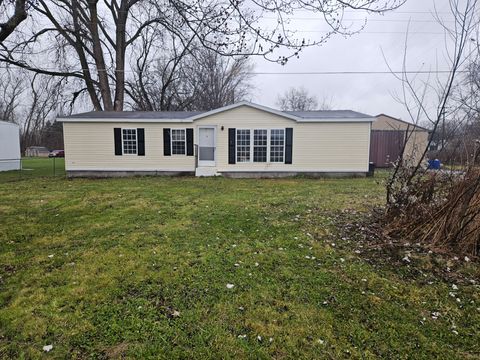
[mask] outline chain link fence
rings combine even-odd
[[[10,159],[0,159],[0,182],[16,181],[44,177],[65,177],[65,165],[64,158],[54,157],[49,158],[35,157],[30,158]]]

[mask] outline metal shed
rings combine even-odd
[[[20,144],[20,137],[19,126],[10,122],[0,121],[0,171],[15,170],[19,170],[21,165]]]
[[[400,157],[403,145],[405,144],[405,158],[410,160],[415,161],[421,156],[427,145],[429,133],[428,129],[422,127],[388,115],[382,114],[376,115],[376,121],[372,123],[370,147],[370,162],[374,162],[376,167],[382,168],[391,167]]]

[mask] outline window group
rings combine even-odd
[[[236,129],[236,161],[239,163],[251,162],[264,163],[268,162],[275,163],[283,163],[285,158],[285,129]]]
[[[124,128],[122,131],[122,149],[124,155],[136,155],[138,151],[137,134],[137,129]],[[171,150],[173,155],[186,155],[186,129],[171,129]]]

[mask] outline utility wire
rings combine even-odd
[[[307,72],[251,72],[248,74],[257,75],[365,75],[388,74],[447,74],[451,72],[450,70],[424,70],[414,71],[408,70],[410,71],[329,71]],[[467,73],[467,70],[461,70],[456,73]]]
[[[296,71],[288,72],[270,72],[266,71],[252,72],[248,72],[248,74],[257,75],[355,75],[359,74],[359,75],[392,74],[403,74],[401,73],[409,74],[443,74],[450,73],[450,70],[418,70],[396,71],[351,71],[348,70],[344,71],[317,71],[295,72]],[[21,68],[16,67],[12,67],[0,66],[0,69],[19,70],[26,70]],[[58,71],[58,69],[44,68],[40,70],[49,71]],[[467,73],[469,70],[459,70],[458,73]],[[68,70],[69,72],[80,71],[84,69],[75,70],[71,70]],[[123,72],[135,72],[132,70],[123,70]],[[87,70],[93,71],[92,69],[99,71],[100,70],[92,68]],[[110,69],[113,71],[120,71],[118,70]]]
[[[399,19],[398,20],[392,19],[376,19],[362,18],[352,19],[344,18],[340,22],[351,21],[374,22],[393,22],[416,23],[416,22],[423,23],[435,23],[439,24],[437,20],[431,20]],[[319,21],[324,19],[320,17],[316,18],[310,17],[288,17],[287,20],[300,20]],[[274,20],[278,20],[278,17],[272,17],[268,16],[266,17],[262,17],[262,19]],[[450,20],[449,20],[443,22],[453,22],[455,21]]]

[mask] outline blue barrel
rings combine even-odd
[[[428,160],[428,169],[436,170],[440,170],[441,168],[441,163],[439,159],[431,159],[433,160]]]

